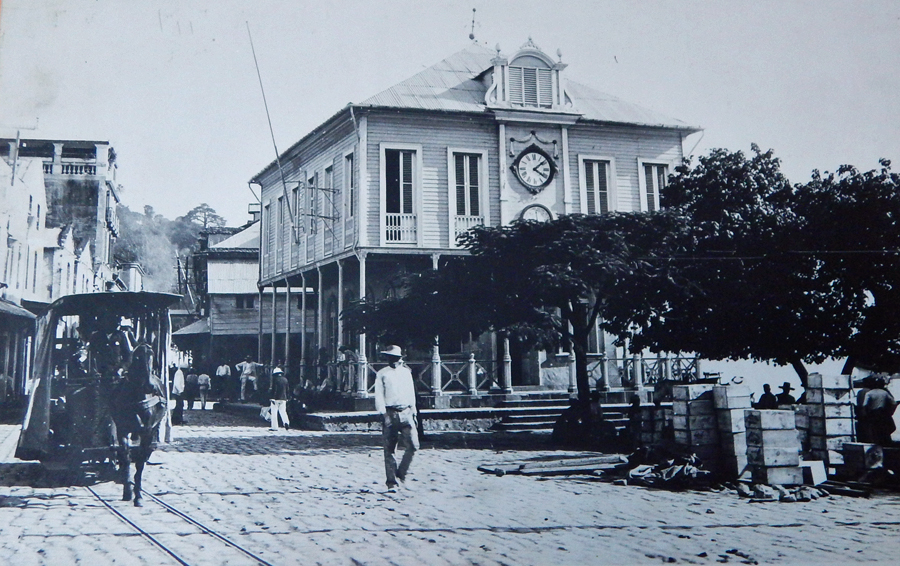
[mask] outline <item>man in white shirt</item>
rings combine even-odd
[[[415,451],[419,449],[419,441],[417,432],[415,387],[410,369],[402,362],[402,352],[399,346],[393,345],[379,353],[388,360],[389,365],[377,372],[375,380],[375,397],[376,409],[383,417],[383,444],[387,487],[389,492],[397,491],[398,482],[404,482]],[[398,440],[402,437],[405,448],[399,467],[394,456]]]

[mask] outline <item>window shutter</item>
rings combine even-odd
[[[607,163],[603,162],[597,162],[597,192],[598,208],[601,214],[609,212],[608,200],[607,168]]]
[[[538,106],[538,100],[537,69],[531,68],[523,68],[523,75],[524,97],[524,104],[527,106]]]
[[[465,155],[461,154],[457,154],[454,156],[455,160],[455,178],[456,190],[456,214],[460,216],[466,214],[466,196],[465,173]]]
[[[552,79],[551,70],[547,69],[537,69],[538,87],[538,105],[542,107],[552,107]]]
[[[520,67],[509,67],[509,99],[512,104],[523,104],[523,69]]]
[[[470,155],[467,156],[469,163],[469,179],[470,201],[469,214],[473,216],[477,216],[480,214],[479,207],[479,155]]]
[[[413,182],[413,152],[405,150],[402,154],[402,167],[403,171],[402,176],[402,213],[412,214]]]
[[[649,165],[645,165],[644,168],[646,192],[647,210],[652,212],[656,210],[655,201],[655,185],[656,179],[654,173],[655,166]]]
[[[596,214],[594,168],[594,162],[585,162],[584,168],[585,172],[586,200],[587,198],[586,207],[587,214]]]

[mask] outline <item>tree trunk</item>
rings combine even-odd
[[[800,379],[801,385],[804,389],[807,387],[807,382],[808,372],[803,363],[800,359],[795,359],[791,361],[792,367],[798,375]]]
[[[586,349],[586,344],[581,344],[577,342],[573,344],[573,351],[575,355],[577,392],[579,401],[586,403],[589,402],[591,392]]]
[[[841,372],[842,375],[851,375],[855,367],[856,359],[855,361],[855,356],[851,355],[847,357],[847,358]]]

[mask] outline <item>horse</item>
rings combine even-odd
[[[118,461],[119,469],[123,474],[123,501],[134,500],[135,507],[143,507],[141,482],[144,466],[154,450],[160,424],[167,410],[163,385],[160,379],[152,373],[153,349],[144,342],[135,348],[128,371],[115,387],[111,405],[111,411],[116,428],[116,436],[118,443]]]

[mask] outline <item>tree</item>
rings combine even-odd
[[[134,212],[124,205],[118,205],[117,214],[119,219],[120,231],[114,245],[114,258],[121,263],[138,262],[144,271],[144,286],[146,290],[171,291],[174,287],[174,258],[175,250],[167,235],[170,221],[161,216],[147,213],[148,208],[152,211],[151,207],[144,207],[145,214]]]
[[[211,227],[222,227],[226,225],[226,221],[222,216],[218,215],[212,207],[206,203],[202,203],[189,211],[184,217],[185,220],[199,225],[205,230]]]
[[[604,328],[620,336],[628,333],[631,327],[645,323],[661,305],[666,295],[667,271],[669,264],[655,259],[671,255],[670,247],[684,232],[680,216],[665,211],[651,214],[613,213],[602,215],[569,215],[550,222],[519,221],[504,227],[475,227],[460,238],[462,244],[472,255],[454,260],[436,272],[422,273],[410,279],[404,296],[372,304],[357,305],[345,310],[344,319],[351,331],[365,332],[407,343],[439,335],[457,335],[493,330],[532,347],[570,346],[575,356],[579,399],[586,402],[591,394],[587,362],[589,335],[599,317]]]
[[[686,284],[684,292],[670,296],[668,306],[635,338],[635,345],[653,350],[691,351],[706,359],[749,359],[793,366],[805,387],[807,373],[803,363],[816,363],[836,355],[846,342],[854,317],[846,298],[837,293],[830,283],[818,276],[818,258],[797,251],[805,248],[803,221],[795,206],[796,189],[780,171],[780,161],[754,145],[750,159],[739,151],[713,150],[692,167],[688,161],[676,169],[662,193],[663,204],[686,217],[691,233],[677,259],[677,278]]]
[[[900,371],[900,307],[900,175],[891,171],[889,160],[881,160],[881,169],[863,172],[849,165],[841,166],[837,172],[821,174],[815,171],[810,182],[798,188],[794,199],[796,212],[802,219],[802,229],[797,240],[801,247],[816,258],[818,279],[833,290],[831,296],[846,312],[848,334],[838,353],[847,357],[845,374],[857,366],[890,373]]]

